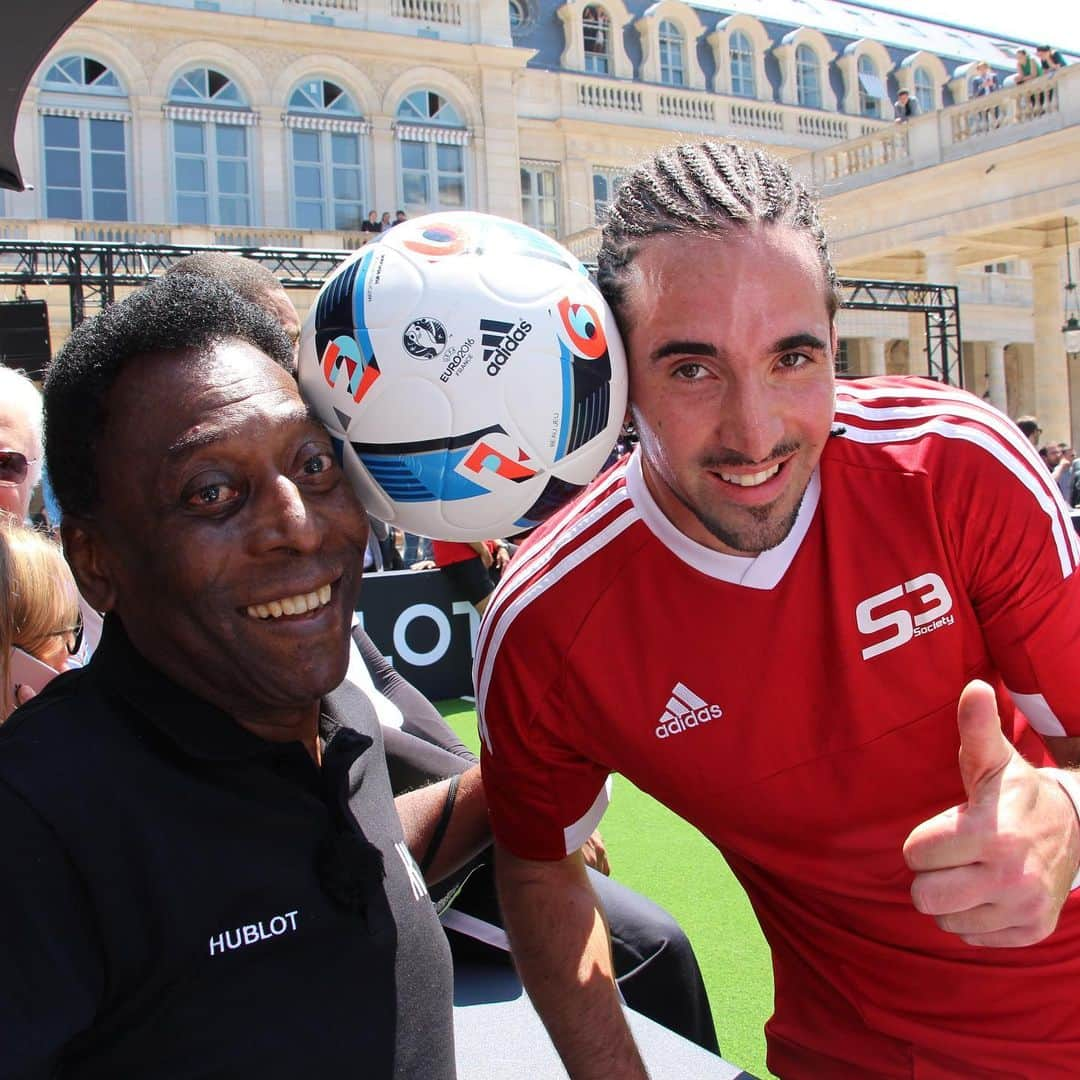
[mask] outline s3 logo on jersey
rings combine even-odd
[[[926,573],[871,596],[857,605],[855,613],[858,628],[863,635],[874,636],[888,630],[890,635],[862,649],[862,658],[866,660],[901,646],[912,640],[954,623],[955,617],[949,614],[954,603],[941,577],[933,573]]]

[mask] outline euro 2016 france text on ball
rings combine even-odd
[[[413,533],[446,540],[480,540],[520,533],[545,519],[594,478],[615,444],[626,406],[627,380],[624,352],[612,315],[581,263],[567,250],[542,233],[507,219],[471,212],[447,212],[403,222],[349,259],[325,284],[306,321],[300,343],[299,379],[303,395],[330,430],[348,476],[372,514]]]

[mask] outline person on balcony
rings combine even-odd
[[[897,123],[901,123],[919,115],[921,111],[918,101],[905,89],[901,89],[898,94],[898,98],[894,103],[894,118]]]

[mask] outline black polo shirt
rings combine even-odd
[[[453,1077],[452,972],[445,938],[404,841],[389,787],[378,721],[365,695],[346,685],[323,700],[324,759],[320,770],[300,743],[274,744],[255,737],[221,712],[165,678],[137,652],[112,618],[88,668],[62,676],[0,729],[0,1077],[157,1078],[409,1078],[439,1080]]]

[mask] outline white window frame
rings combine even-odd
[[[869,87],[864,84],[863,76],[870,76],[884,86],[872,57],[864,53],[857,57],[856,73],[858,78],[859,108],[860,115],[876,118],[882,118],[884,113],[883,96],[871,94]]]
[[[259,224],[254,171],[257,157],[253,133],[246,130],[256,125],[258,115],[246,107],[246,98],[236,81],[219,69],[206,64],[190,66],[176,74],[170,85],[170,98],[164,110],[169,120],[169,141],[172,181],[172,210],[175,221],[181,225],[234,228],[255,227]],[[196,95],[176,95],[175,90],[180,81],[201,71],[211,74],[217,74],[227,81],[217,90],[200,98]],[[178,164],[181,158],[200,158],[205,162],[206,191],[180,191]],[[219,166],[230,162],[240,162],[245,166],[246,192],[239,194],[220,190]],[[218,128],[244,128],[245,151],[242,157],[220,154],[218,148]],[[178,127],[180,123],[201,126],[203,149],[201,155],[177,150]],[[181,219],[180,206],[184,195],[203,195],[207,202],[206,221],[186,221]],[[245,206],[247,221],[224,221],[224,200],[231,200]],[[222,95],[229,86],[235,88],[236,94]]]
[[[715,67],[714,88],[717,93],[729,94],[744,100],[773,101],[773,90],[765,71],[765,58],[772,49],[772,40],[759,20],[749,15],[737,14],[721,18],[707,40],[713,51]],[[739,34],[749,46],[749,59],[753,92],[749,95],[737,93],[734,87],[732,41]]]
[[[398,203],[409,215],[446,210],[470,209],[472,202],[469,152],[470,132],[464,125],[461,111],[444,93],[429,87],[422,87],[403,95],[395,113],[395,132],[397,137],[396,164]],[[419,173],[424,175],[428,198],[426,204],[406,201],[406,173]],[[462,200],[460,204],[443,204],[439,197],[440,177],[460,177]],[[461,148],[461,172],[440,169],[438,160],[439,146]],[[425,165],[423,170],[404,166],[405,143],[419,143],[425,146]],[[422,112],[412,100],[417,94],[425,94],[429,99]],[[433,96],[442,104],[432,112],[430,101]],[[417,116],[401,115],[407,104]]]
[[[805,108],[823,108],[823,97],[821,84],[822,76],[822,67],[821,60],[812,46],[801,42],[795,49],[795,72],[796,100],[798,105]],[[807,81],[811,73],[813,77],[811,83]],[[809,56],[809,61],[803,59]]]
[[[660,70],[660,82],[665,85],[676,87],[683,87],[687,86],[686,69],[686,39],[679,24],[671,19],[662,19],[658,27],[658,51]]]
[[[583,8],[581,23],[582,44],[585,72],[589,74],[608,75],[613,74],[613,23],[610,15],[602,4],[590,3]],[[590,30],[597,36],[602,36],[603,51],[591,50],[586,47]],[[602,19],[588,18],[590,12],[596,12]]]
[[[288,97],[283,122],[288,131],[288,149],[290,196],[289,214],[293,227],[333,232],[358,232],[369,208],[368,157],[367,139],[372,125],[363,119],[354,96],[334,81],[320,76],[309,76],[296,85]],[[322,193],[319,198],[298,195],[298,168],[318,166]],[[359,196],[357,200],[338,198],[335,192],[336,172],[344,168],[359,177]],[[318,142],[319,158],[318,162],[298,162],[295,155],[296,135],[301,132],[314,135]],[[355,165],[341,165],[332,160],[335,140],[344,136],[355,140],[357,161]],[[340,95],[331,106],[294,104],[299,93],[311,100],[311,91],[318,89],[317,98],[325,99],[327,86],[338,90]],[[300,204],[318,204],[323,223],[319,226],[300,224]],[[338,207],[356,204],[358,217],[354,225],[338,224]]]
[[[43,107],[41,111],[40,122],[42,169],[42,209],[44,218],[105,222],[133,221],[131,201],[131,160],[128,116],[125,114]],[[78,153],[80,180],[78,188],[62,188],[50,182],[48,165],[49,149]],[[93,182],[93,157],[95,153],[104,153],[114,157],[122,157],[124,189],[96,188]],[[119,152],[111,150],[95,150],[91,141],[92,124],[99,121],[119,123],[123,141],[123,149]],[[46,133],[49,121],[54,119],[71,119],[78,125],[78,148],[50,146]],[[79,191],[80,214],[74,218],[63,215],[51,215],[49,211],[49,191]],[[124,217],[97,217],[94,206],[94,192],[105,194],[123,193],[124,199]]]
[[[41,185],[39,198],[41,217],[49,219],[49,190],[78,191],[81,214],[75,220],[112,222],[134,220],[132,181],[132,144],[127,90],[113,66],[81,51],[59,57],[48,66],[41,78],[38,106],[38,125]],[[78,154],[79,188],[62,188],[49,182],[48,159],[50,149]],[[123,162],[123,189],[96,188],[93,177],[95,153],[121,157]],[[95,150],[91,144],[92,121],[118,122],[121,126],[123,145],[122,151]],[[78,147],[49,146],[46,130],[50,118],[66,118],[75,120],[78,132]],[[94,193],[124,194],[124,216],[120,218],[100,218],[95,215]],[[101,70],[88,79],[87,65],[94,65]],[[58,69],[62,77],[51,78]]]
[[[935,111],[936,83],[933,77],[924,65],[919,65],[914,68],[912,79],[914,91],[914,96],[919,105],[921,112],[926,113]]]
[[[782,103],[802,108],[812,108],[830,112],[836,112],[836,96],[831,90],[830,66],[836,56],[827,39],[820,31],[803,26],[784,36],[779,45],[773,47],[773,53],[780,65],[782,77],[780,93]],[[818,104],[808,103],[806,78],[810,67],[802,62],[804,57],[811,60],[816,70],[816,95]],[[801,51],[805,49],[809,51],[809,56]]]
[[[521,188],[522,222],[556,239],[561,231],[559,165],[555,162],[523,160],[519,163],[522,181],[527,173],[531,178],[530,191],[526,193],[524,181]],[[537,190],[538,186],[537,181],[542,178],[550,179],[551,191],[543,193]],[[542,209],[545,204],[551,208],[551,224],[544,221]]]
[[[602,166],[593,166],[591,172],[591,185],[593,201],[593,222],[599,226],[603,224],[603,217],[607,208],[613,202],[624,179],[624,170]],[[607,188],[607,198],[601,201],[597,199],[596,186],[598,180],[603,180]]]
[[[752,99],[756,97],[756,82],[754,66],[754,46],[747,34],[741,30],[734,30],[729,38],[729,84],[733,95]],[[748,92],[745,88],[748,81]]]

